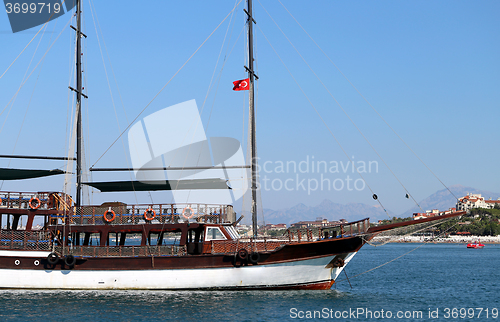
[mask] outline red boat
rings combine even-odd
[[[467,248],[469,248],[480,249],[484,247],[485,245],[481,243],[476,241],[477,242],[467,244]]]

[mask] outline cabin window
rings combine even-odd
[[[227,239],[221,231],[219,227],[207,227],[207,231],[205,239],[206,241],[215,240],[225,240]]]
[[[84,233],[76,234],[74,233],[72,237],[72,242],[74,245],[91,246],[99,246],[100,244],[100,233]]]
[[[147,244],[151,246],[160,246],[175,245],[179,245],[182,236],[182,232],[151,232],[149,236],[149,238]]]
[[[178,231],[174,231],[172,232],[164,232],[163,235],[163,239],[161,245],[171,245],[176,246],[180,244],[182,236],[182,232]]]

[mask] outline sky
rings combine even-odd
[[[263,208],[282,209],[302,203],[313,207],[326,198],[341,204],[360,202],[371,205],[380,205],[371,197],[375,193],[383,207],[398,215],[416,204],[404,196],[408,192],[417,202],[446,186],[458,184],[499,193],[500,83],[500,3],[496,1],[281,1],[254,1],[255,66],[258,77],[256,96],[258,157],[260,168],[262,204]],[[84,122],[86,167],[130,167],[126,128],[131,122],[173,105],[195,99],[208,137],[230,137],[238,139],[246,152],[248,93],[232,91],[232,81],[246,78],[246,41],[244,1],[230,14],[237,1],[151,1],[142,3],[122,1],[83,2],[85,40],[83,50],[85,92],[89,97],[84,104]],[[40,26],[18,33],[12,33],[6,12],[0,18],[0,82],[0,136],[3,154],[18,154],[66,156],[68,148],[69,132],[67,123],[71,116],[74,98],[67,86],[74,86],[74,31],[67,26],[72,15],[66,14],[48,24],[41,40],[39,34],[9,69],[11,64],[39,30]],[[19,182],[4,182],[0,190],[62,190],[63,177]],[[170,198],[163,193],[140,195],[94,193],[90,195],[92,204],[107,200],[160,203]],[[65,165],[59,161],[33,161],[0,159],[0,167],[59,168]],[[129,179],[128,174],[94,174],[92,180]],[[213,34],[181,70],[177,72],[214,30]],[[31,76],[15,97],[27,71]],[[352,160],[361,174],[352,168]],[[122,139],[111,145],[124,132]]]

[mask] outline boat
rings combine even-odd
[[[484,248],[484,246],[486,246],[478,241],[473,242],[475,243],[471,243],[467,244],[467,248],[480,249]]]
[[[289,229],[285,235],[278,237],[259,236],[257,226],[257,173],[253,97],[255,74],[253,67],[252,38],[253,13],[252,0],[247,0],[249,46],[248,83],[244,85],[250,92],[251,164],[242,167],[251,171],[252,219],[252,236],[241,236],[235,227],[239,220],[231,204],[203,203],[162,203],[132,204],[119,201],[106,202],[99,205],[83,205],[81,186],[87,184],[102,191],[124,191],[131,187],[136,190],[172,189],[177,188],[190,189],[196,186],[209,186],[215,189],[229,189],[224,179],[171,180],[161,184],[152,182],[82,182],[81,101],[85,94],[82,86],[80,52],[82,38],[86,37],[81,31],[81,1],[76,3],[76,57],[77,61],[76,88],[69,88],[76,93],[77,118],[76,169],[77,186],[75,199],[64,191],[1,191],[0,197],[0,288],[19,289],[131,289],[154,290],[228,289],[330,289],[345,267],[365,244],[380,234],[404,227],[444,220],[463,215],[463,211],[434,217],[375,226],[366,218],[356,221],[315,228]],[[0,178],[16,180],[61,174],[65,171],[13,169],[1,169]],[[44,222],[40,230],[33,224],[40,220]],[[27,218],[23,226],[21,218]]]

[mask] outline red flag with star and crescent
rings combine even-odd
[[[236,81],[233,82],[234,87],[233,88],[234,91],[249,90],[249,78],[245,79]]]

